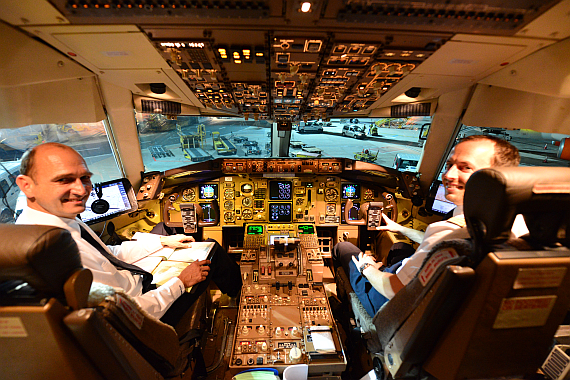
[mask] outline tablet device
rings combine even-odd
[[[128,179],[122,178],[105,182],[98,184],[100,188],[100,197],[97,193],[95,185],[91,192],[90,196],[86,203],[86,210],[80,214],[81,220],[87,224],[93,224],[116,217],[123,214],[138,210],[138,204],[132,187]],[[109,206],[108,210],[103,213],[96,207],[91,207],[95,204],[96,206],[100,200],[108,202]]]

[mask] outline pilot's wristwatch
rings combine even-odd
[[[363,273],[364,270],[370,266],[372,266],[372,264],[367,262],[366,262],[359,267],[359,271],[361,274],[361,275],[365,277]]]

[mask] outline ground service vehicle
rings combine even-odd
[[[318,133],[323,132],[323,127],[321,123],[304,123],[304,125],[299,125],[298,130],[299,133]]]
[[[354,125],[350,126],[344,126],[342,132],[343,136],[356,138],[357,139],[363,139],[366,137],[365,128],[358,125]]]
[[[371,152],[368,150],[362,150],[364,151],[355,154],[354,157],[357,160],[369,162],[373,162],[377,159],[379,151],[376,151],[376,153]]]
[[[43,142],[57,141],[73,147],[85,158],[96,184],[125,177],[132,184],[139,207],[90,226],[106,241],[126,240],[163,222],[169,227],[191,231],[196,240],[215,239],[239,262],[244,284],[239,297],[230,300],[210,288],[209,328],[202,329],[202,351],[210,379],[230,378],[243,370],[268,367],[281,373],[291,364],[308,364],[312,379],[360,379],[374,367],[361,337],[353,336],[347,304],[339,304],[332,255],[334,244],[346,240],[384,261],[393,242],[411,242],[397,234],[369,229],[363,215],[384,213],[397,223],[421,230],[444,217],[429,205],[429,189],[439,181],[448,155],[460,135],[487,134],[506,139],[520,149],[523,166],[567,167],[570,159],[570,34],[570,0],[472,1],[425,2],[365,0],[314,1],[278,0],[0,0],[0,167],[3,223],[12,223],[21,208],[12,177],[24,151]],[[34,370],[43,358],[0,350],[0,364],[10,378],[43,377]],[[33,328],[0,307],[0,346],[33,336]],[[63,358],[60,367],[68,367],[77,379],[105,378],[97,369],[91,377],[80,372],[94,361]],[[331,346],[319,352],[308,345],[320,325]],[[12,324],[21,336],[4,337],[1,323]],[[59,352],[56,345],[35,350],[42,354]],[[364,138],[370,125],[375,125],[376,135]],[[144,360],[142,373],[154,373]],[[515,338],[505,329],[507,342]],[[248,150],[247,141],[259,143]],[[548,314],[537,305],[537,314]]]

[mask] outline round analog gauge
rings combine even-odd
[[[301,198],[296,198],[296,205],[303,205],[305,201],[304,198],[299,197]]]
[[[252,202],[253,202],[251,197],[246,197],[242,199],[242,205],[246,207],[250,207],[252,206]]]
[[[243,209],[242,212],[242,217],[245,219],[253,219],[253,213],[251,209]]]
[[[225,212],[224,215],[224,220],[227,222],[233,222],[235,219],[234,213],[232,212]]]
[[[234,199],[234,190],[230,188],[228,188],[224,190],[224,198],[227,199]]]
[[[244,183],[243,185],[242,183],[241,189],[242,193],[246,194],[250,194],[253,190],[253,188],[252,184],[248,183]]]
[[[325,200],[331,202],[329,201],[334,201],[337,199],[338,195],[338,190],[337,190],[334,188],[328,188],[326,189],[325,190]]]
[[[374,198],[374,191],[370,189],[366,189],[363,196],[364,200],[373,200]]]
[[[195,190],[192,188],[188,188],[183,190],[182,195],[183,199],[187,201],[194,201],[196,194],[195,195]]]
[[[234,208],[234,202],[232,200],[228,200],[224,202],[224,208],[227,210],[233,210]]]
[[[335,215],[336,213],[336,205],[334,204],[327,204],[326,209],[326,215]]]

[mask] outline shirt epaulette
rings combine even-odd
[[[466,227],[466,222],[463,215],[458,215],[447,220],[447,222],[449,222],[463,228],[464,227]]]

